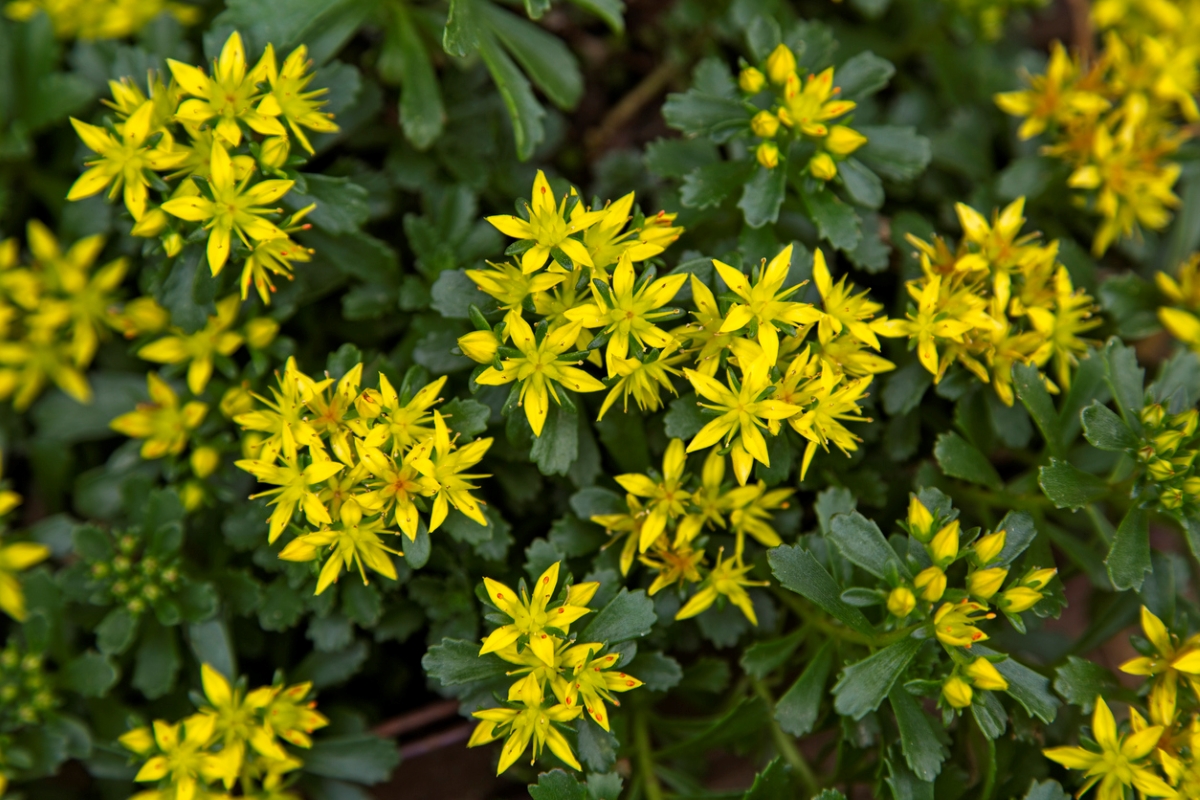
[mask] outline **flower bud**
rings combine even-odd
[[[768,57],[765,64],[768,78],[776,85],[783,85],[796,70],[796,59],[790,48],[780,43]]]
[[[1001,593],[998,604],[1001,609],[1010,614],[1015,614],[1023,612],[1031,608],[1039,602],[1043,596],[1041,592],[1025,586],[1015,586]]]
[[[915,607],[916,603],[916,599],[912,591],[905,586],[901,586],[894,589],[890,592],[887,601],[887,608],[890,613],[900,619],[903,619],[909,615]]]
[[[780,124],[778,118],[769,111],[764,110],[758,112],[751,120],[751,128],[755,135],[767,139],[773,138],[776,134]]]
[[[1179,508],[1183,505],[1184,497],[1182,490],[1178,488],[1172,487],[1162,492],[1159,498],[1159,503],[1165,508],[1169,510],[1174,510]]]
[[[258,317],[248,321],[245,326],[246,343],[253,349],[264,349],[275,339],[280,327],[277,321],[269,317]]]
[[[984,566],[997,558],[1004,548],[1006,541],[1006,532],[1002,530],[995,533],[982,537],[973,544],[973,549],[980,565]]]
[[[165,252],[168,257],[176,257],[183,248],[183,238],[178,232],[172,231],[162,238],[162,244]]]
[[[1161,404],[1155,404],[1144,407],[1140,413],[1140,417],[1143,424],[1149,427],[1156,427],[1162,424],[1165,415],[1165,411]]]
[[[194,450],[190,457],[190,462],[193,472],[197,478],[202,479],[206,478],[216,470],[220,462],[220,454],[214,447],[204,446]]]
[[[144,238],[153,238],[158,236],[166,229],[169,222],[169,216],[160,208],[152,208],[147,210],[131,229],[131,235]]]
[[[1194,476],[1186,479],[1183,483],[1182,489],[1189,497],[1196,498],[1200,493],[1200,476]]]
[[[1200,418],[1200,413],[1195,409],[1190,409],[1173,416],[1169,423],[1178,430],[1187,438],[1195,434]]]
[[[998,592],[1008,573],[1006,568],[994,568],[974,571],[967,577],[967,589],[970,595],[980,600],[988,600]]]
[[[773,169],[778,165],[779,159],[779,150],[777,145],[772,141],[764,141],[756,148],[756,157],[759,163],[764,167],[768,169]]]
[[[231,419],[239,415],[251,412],[254,408],[254,400],[247,383],[231,387],[223,394],[219,404],[220,411],[226,418]]]
[[[203,503],[205,494],[203,486],[199,481],[187,481],[181,488],[180,497],[183,506],[186,511],[193,511],[200,507]]]
[[[921,571],[916,577],[913,584],[921,591],[921,598],[926,601],[933,602],[940,600],[946,589],[947,581],[944,571],[935,565]]]
[[[462,353],[474,361],[485,364],[490,364],[493,360],[500,343],[499,339],[493,331],[489,330],[474,331],[459,338],[457,344]]]
[[[987,691],[1005,691],[1008,687],[1008,683],[991,662],[985,658],[979,657],[969,665],[962,669],[974,686]]]
[[[931,558],[935,564],[944,568],[955,560],[959,551],[959,522],[955,520],[944,526],[934,537],[927,548]]]
[[[1166,480],[1172,477],[1175,472],[1175,466],[1168,460],[1161,458],[1156,458],[1147,466],[1147,473],[1153,478],[1158,481]]]
[[[952,675],[943,683],[942,690],[943,697],[951,707],[959,709],[969,707],[973,697],[973,691],[968,683],[957,675]]]
[[[1035,590],[1041,590],[1057,573],[1057,568],[1048,568],[1032,571],[1021,580],[1021,584]]]
[[[833,154],[844,156],[852,153],[867,143],[867,137],[849,127],[841,125],[834,125],[830,129],[824,144],[825,148]]]
[[[819,152],[810,159],[808,166],[810,174],[815,178],[822,181],[828,181],[833,179],[837,174],[837,166],[829,154],[824,152]]]
[[[285,136],[269,137],[263,141],[260,151],[260,163],[265,167],[279,169],[286,163],[289,153],[289,139]]]
[[[382,406],[381,397],[378,390],[368,388],[363,390],[354,402],[355,407],[360,417],[367,419],[374,419],[380,416],[382,412]]]
[[[753,67],[747,67],[739,73],[738,84],[742,91],[751,95],[756,94],[764,88],[765,82],[765,77],[761,71]]]
[[[911,496],[908,510],[907,521],[908,527],[912,536],[922,543],[927,543],[931,537],[934,520],[931,513],[916,496]]]

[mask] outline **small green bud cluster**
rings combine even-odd
[[[0,654],[0,731],[12,731],[21,727],[38,724],[57,704],[58,700],[52,689],[51,682],[44,670],[42,656],[24,652],[11,642]]]
[[[138,615],[178,589],[181,582],[181,574],[175,557],[165,561],[143,551],[141,538],[130,531],[117,536],[115,542],[116,554],[108,559],[89,561],[90,576],[118,603],[123,604],[130,613]]]
[[[1137,460],[1143,468],[1135,487],[1135,496],[1143,500],[1154,501],[1164,512],[1189,516],[1200,511],[1200,475],[1196,468],[1197,457],[1200,453],[1200,411],[1190,409],[1178,414],[1170,414],[1158,403],[1143,407],[1140,416],[1143,426],[1142,439],[1136,452]]]

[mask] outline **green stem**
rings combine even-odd
[[[987,749],[987,761],[986,772],[983,786],[978,800],[990,800],[995,786],[996,774],[997,769],[996,760],[995,745],[994,741],[986,736],[980,728],[980,732],[984,737]]]
[[[638,766],[639,771],[642,777],[642,785],[645,797],[649,800],[664,800],[663,790],[656,776],[649,730],[648,715],[644,708],[639,708],[635,715],[635,724],[634,735]]]
[[[830,636],[874,649],[881,648],[907,637],[925,623],[914,624],[898,630],[872,636],[868,636],[851,629],[835,625],[829,621],[821,611],[814,611],[800,596],[788,590],[775,588],[775,595],[796,614],[805,625],[809,625]]]
[[[764,683],[758,679],[750,679],[755,691],[766,702],[770,731],[774,742],[780,754],[796,773],[804,786],[807,797],[815,796],[820,788],[818,779],[790,736],[780,728],[774,717],[774,700]]]

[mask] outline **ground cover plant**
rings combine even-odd
[[[6,0],[0,33],[0,797],[163,800],[529,797],[539,800],[854,798],[1032,800],[1200,797],[1200,610],[1193,587],[1200,545],[1200,31],[1198,0],[831,0],[694,2],[497,0]]]

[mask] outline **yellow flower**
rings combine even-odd
[[[830,99],[841,90],[833,87],[834,68],[830,67],[820,73],[809,75],[802,89],[799,77],[794,72],[787,76],[784,92],[785,108],[781,109],[780,119],[786,125],[798,127],[805,135],[818,138],[826,136],[829,132],[825,122],[848,113],[857,106],[853,101]]]
[[[123,202],[135,220],[141,220],[146,210],[149,180],[144,174],[144,170],[165,171],[177,166],[187,157],[185,152],[170,150],[169,141],[150,147],[146,143],[152,132],[150,125],[154,109],[152,101],[147,101],[116,129],[120,139],[108,130],[71,118],[72,125],[86,146],[100,157],[87,163],[89,168],[74,182],[66,198],[73,201],[95,195],[111,185],[110,199],[123,189]]]
[[[544,663],[553,664],[554,646],[552,634],[565,636],[571,624],[590,612],[586,605],[598,587],[598,583],[579,584],[570,588],[566,602],[551,608],[547,608],[557,585],[561,562],[555,562],[543,572],[536,582],[531,597],[523,588],[520,595],[504,584],[485,576],[484,581],[489,600],[513,621],[496,628],[483,642],[479,655],[494,652],[524,639],[529,649]]]
[[[43,10],[50,19],[56,36],[61,39],[78,38],[82,40],[111,39],[123,39],[140,30],[165,11],[185,26],[195,24],[200,18],[200,8],[166,0],[9,0],[4,9],[7,18],[20,21],[27,20]]]
[[[521,256],[522,273],[528,274],[540,270],[550,258],[552,249],[557,248],[576,264],[590,267],[594,266],[591,256],[582,242],[571,237],[603,219],[606,213],[602,210],[573,215],[569,222],[565,217],[567,198],[557,205],[544,174],[540,169],[534,181],[531,204],[527,205],[529,221],[513,215],[501,215],[486,217],[487,221],[503,233],[530,245]]]
[[[643,685],[642,681],[626,673],[610,671],[617,663],[618,655],[614,653],[598,656],[601,644],[590,643],[573,646],[566,651],[562,660],[563,667],[572,671],[557,679],[555,688],[562,692],[562,702],[569,707],[582,705],[586,712],[606,731],[610,730],[604,700],[620,706],[612,696],[612,692],[625,692]]]
[[[935,613],[933,621],[937,638],[945,645],[950,646],[970,648],[974,643],[990,638],[975,626],[982,619],[993,619],[995,614],[986,612],[987,607],[979,603],[964,600],[957,603],[944,603]]]
[[[1152,763],[1146,760],[1155,749],[1163,732],[1162,726],[1151,726],[1126,736],[1119,736],[1114,718],[1103,697],[1097,696],[1092,723],[1092,737],[1099,748],[1099,753],[1075,745],[1042,750],[1046,757],[1070,769],[1085,770],[1085,782],[1079,793],[1080,797],[1099,782],[1098,800],[1123,800],[1128,788],[1133,788],[1144,795],[1152,797],[1177,797],[1176,791],[1154,773]]]
[[[717,562],[703,582],[701,587],[677,613],[675,619],[680,620],[693,617],[708,609],[720,597],[724,597],[737,606],[753,625],[757,625],[757,620],[751,599],[744,587],[770,585],[767,581],[760,582],[747,580],[745,576],[754,566],[743,566],[740,555],[729,559],[722,559],[723,547],[718,555]]]
[[[756,484],[739,487],[727,493],[725,503],[731,509],[729,523],[737,539],[737,552],[741,552],[746,533],[765,547],[775,547],[782,544],[782,540],[771,524],[775,511],[789,507],[788,500],[795,490],[788,488],[768,490],[765,482],[760,481]]]
[[[476,284],[479,289],[497,300],[501,309],[508,311],[519,313],[526,298],[537,293],[546,291],[563,282],[569,276],[560,272],[544,272],[537,274],[527,274],[515,265],[489,263],[491,270],[466,270],[465,274]]]
[[[1141,656],[1131,659],[1120,665],[1120,670],[1128,674],[1169,678],[1180,673],[1190,682],[1194,690],[1200,686],[1200,635],[1193,635],[1180,644],[1157,616],[1144,606],[1141,610],[1141,622],[1144,635],[1156,651],[1154,656]]]
[[[381,420],[366,437],[366,441],[373,446],[382,446],[390,441],[392,456],[399,456],[405,449],[434,436],[434,429],[427,424],[434,420],[430,409],[441,400],[439,395],[446,382],[446,376],[438,378],[421,388],[410,398],[400,396],[385,375],[381,373],[379,377],[380,390],[365,390],[354,403],[361,417]]]
[[[1061,42],[1054,42],[1045,75],[1027,76],[1028,90],[996,94],[994,99],[998,107],[1006,113],[1026,118],[1018,130],[1019,139],[1029,139],[1043,132],[1051,121],[1074,115],[1090,116],[1101,113],[1109,107],[1108,101],[1098,94],[1076,87],[1080,70],[1078,59],[1071,58]]]
[[[916,604],[916,598],[911,589],[902,586],[894,589],[889,593],[886,604],[889,612],[893,615],[902,620],[908,616],[913,610]]]
[[[721,441],[732,445],[731,456],[739,483],[745,485],[754,459],[769,467],[770,462],[765,439],[759,429],[767,427],[767,421],[786,419],[802,411],[799,407],[763,395],[770,386],[769,370],[770,364],[765,354],[746,369],[739,384],[730,371],[729,378],[732,390],[712,378],[688,369],[683,371],[699,395],[710,402],[699,405],[718,413],[717,417],[709,422],[697,433],[688,446],[687,452],[693,452],[712,446]]]
[[[289,280],[293,278],[293,262],[305,263],[310,261],[313,250],[303,247],[286,235],[278,237],[261,239],[255,242],[251,251],[243,265],[240,282],[241,296],[243,300],[247,298],[250,286],[254,286],[263,303],[269,305],[270,295],[276,291],[271,275],[279,275]],[[303,217],[316,208],[315,204],[311,204],[281,221],[279,227],[285,234],[310,228],[310,224],[302,222]]]
[[[1034,328],[1044,339],[1042,346],[1032,355],[1031,360],[1041,366],[1053,358],[1055,364],[1055,376],[1060,387],[1066,390],[1070,385],[1071,368],[1078,363],[1078,357],[1087,354],[1089,341],[1079,338],[1078,334],[1096,328],[1101,324],[1101,320],[1091,318],[1094,306],[1090,297],[1084,291],[1073,292],[1070,276],[1064,266],[1059,266],[1054,277],[1055,297],[1055,310],[1038,307],[1028,307],[1027,313]]]
[[[493,708],[473,712],[472,716],[480,720],[468,743],[468,747],[478,746],[507,736],[499,761],[497,775],[501,774],[513,764],[533,742],[531,763],[541,756],[542,750],[547,747],[555,756],[574,769],[582,770],[571,749],[569,742],[556,725],[578,718],[582,710],[578,707],[572,708],[562,704],[547,707],[539,703],[509,708]]]
[[[229,258],[232,236],[235,232],[247,248],[254,249],[249,239],[259,241],[286,237],[283,230],[262,216],[279,210],[263,205],[278,200],[292,188],[294,180],[265,180],[249,186],[249,176],[238,182],[229,153],[219,141],[214,140],[212,149],[210,186],[212,198],[200,196],[179,196],[165,202],[162,207],[164,211],[182,219],[193,222],[203,222],[210,231],[207,246],[207,257],[212,274],[218,275]]]
[[[145,440],[140,451],[143,459],[153,459],[180,454],[186,446],[190,435],[203,421],[208,408],[204,402],[190,401],[181,408],[176,394],[166,382],[156,373],[147,373],[147,380],[150,403],[139,403],[135,410],[119,416],[109,424],[112,429],[127,436]]]
[[[264,727],[272,733],[299,747],[309,748],[313,745],[310,735],[313,731],[328,725],[328,718],[315,710],[316,701],[306,700],[312,688],[311,681],[285,687],[279,686],[255,690],[259,692],[270,691],[270,699],[262,708]]]
[[[656,326],[655,321],[676,314],[674,309],[661,310],[676,294],[687,278],[686,274],[672,275],[654,280],[654,268],[650,267],[639,278],[635,274],[630,257],[627,252],[621,255],[613,275],[611,288],[599,281],[593,288],[594,302],[569,310],[566,314],[567,319],[580,323],[588,329],[603,327],[603,335],[609,336],[605,355],[611,358],[622,359],[628,356],[631,338],[644,348],[663,348],[674,343],[674,337]]]
[[[328,102],[320,98],[327,93],[327,89],[304,91],[316,75],[306,71],[313,67],[305,45],[300,45],[287,57],[281,69],[277,69],[273,46],[268,43],[261,64],[272,90],[264,96],[257,109],[258,113],[270,117],[283,117],[305,150],[313,155],[314,151],[302,128],[306,128],[321,133],[337,133],[340,129],[332,120],[334,115],[318,110]]]
[[[628,412],[628,398],[632,395],[639,409],[645,413],[651,413],[662,407],[661,392],[664,389],[676,395],[676,391],[669,376],[683,374],[673,366],[687,358],[687,354],[676,352],[677,342],[669,345],[660,351],[645,354],[641,357],[606,359],[610,376],[616,378],[598,413],[597,421],[601,420],[619,397],[623,398],[623,410]]]
[[[947,584],[947,579],[943,570],[936,566],[930,566],[921,571],[914,579],[914,585],[921,593],[921,599],[930,602],[935,602],[941,599],[945,592]]]
[[[823,143],[823,147],[831,153],[840,156],[850,155],[868,142],[867,136],[844,125],[833,125]]]
[[[269,136],[286,136],[286,129],[272,116],[264,115],[253,107],[259,96],[257,85],[266,75],[263,61],[248,74],[245,51],[240,34],[235,31],[227,39],[218,58],[214,61],[212,77],[207,76],[202,69],[171,59],[167,63],[175,79],[184,92],[192,97],[182,103],[176,113],[176,118],[185,123],[198,127],[217,117],[214,129],[216,134],[235,147],[241,143],[242,132],[238,122],[243,122],[258,133]]]
[[[916,343],[919,362],[935,377],[935,382],[939,381],[949,362],[948,358],[939,366],[937,347],[939,339],[946,343],[962,343],[964,334],[972,328],[969,323],[952,318],[939,307],[941,275],[934,275],[927,279],[923,287],[919,287],[912,281],[907,287],[910,295],[918,302],[915,309],[911,307],[905,320],[893,319],[883,321],[874,328],[876,332],[886,337],[908,337]]]
[[[399,463],[379,450],[356,440],[355,445],[362,464],[377,480],[371,492],[359,498],[360,502],[370,507],[380,506],[384,512],[394,506],[395,522],[410,541],[415,541],[418,534],[419,517],[414,498],[427,494],[425,483],[414,462],[418,459],[426,457],[427,451],[432,445],[431,440],[412,446]]]
[[[831,370],[825,369],[811,385],[810,405],[801,414],[788,418],[788,424],[808,440],[801,466],[801,479],[805,476],[815,454],[818,445],[827,451],[830,441],[847,455],[856,450],[858,439],[841,422],[846,421],[864,422],[870,419],[861,416],[860,401],[864,398],[872,380],[870,376],[846,381]],[[798,357],[792,364],[802,361]]]
[[[287,753],[274,739],[272,733],[261,724],[257,714],[270,697],[270,691],[258,690],[247,696],[241,688],[231,687],[229,681],[208,663],[203,663],[201,669],[202,684],[207,705],[201,707],[200,713],[213,719],[213,737],[223,742],[225,749],[235,751],[228,756],[237,765],[229,767],[233,773],[240,772],[247,744],[262,755],[274,759],[287,759]]]
[[[430,532],[436,530],[446,518],[450,505],[483,527],[488,524],[478,501],[470,492],[475,486],[469,480],[491,476],[483,474],[471,474],[464,472],[477,464],[492,445],[493,438],[477,439],[459,448],[453,448],[448,429],[441,414],[434,410],[434,434],[432,440],[432,448],[426,450],[424,456],[414,460],[413,465],[424,478],[427,492],[434,496],[429,525]]]
[[[308,466],[301,468],[294,458],[282,456],[283,465],[276,464],[271,461],[246,459],[235,462],[237,467],[252,474],[262,483],[273,484],[279,487],[251,496],[256,497],[273,497],[269,504],[276,506],[270,518],[269,531],[269,543],[273,543],[292,519],[297,506],[301,507],[310,524],[330,524],[331,520],[327,510],[311,487],[323,482],[344,469],[344,465],[335,461],[314,459]]]
[[[24,621],[26,617],[26,609],[25,600],[18,573],[27,569],[46,559],[50,554],[49,548],[42,544],[31,542],[17,542],[0,546],[0,610],[19,622]],[[11,498],[6,498],[6,502],[11,503]]]
[[[705,559],[704,549],[695,550],[687,541],[676,541],[666,548],[656,545],[648,554],[639,556],[639,561],[657,572],[655,579],[647,591],[650,596],[673,584],[699,583],[703,578],[699,570]]]
[[[582,235],[582,240],[593,261],[591,276],[607,281],[607,266],[617,262],[623,254],[633,262],[640,262],[660,253],[675,240],[683,229],[670,226],[676,215],[660,211],[658,215],[644,219],[642,227],[621,231],[630,220],[635,194],[631,192],[604,208],[604,216],[585,230]],[[589,211],[579,202],[571,213],[571,220],[575,220]]]
[[[820,313],[810,305],[786,300],[803,285],[798,283],[784,290],[783,285],[787,278],[792,257],[792,246],[790,244],[761,269],[754,283],[750,283],[741,271],[714,259],[714,266],[728,287],[742,302],[733,304],[719,330],[724,333],[737,331],[749,325],[757,326],[757,340],[763,349],[769,365],[774,365],[778,357],[779,347],[779,336],[775,325],[796,326],[809,325],[820,320]]]
[[[855,338],[876,350],[880,349],[878,338],[866,322],[883,308],[882,304],[871,301],[867,289],[854,295],[854,284],[848,284],[845,275],[834,285],[822,250],[818,247],[814,252],[813,278],[822,300],[822,309],[818,326],[818,337],[822,344],[826,344],[845,329]]]
[[[265,404],[267,408],[239,414],[233,420],[244,429],[270,434],[261,445],[272,453],[282,451],[285,457],[294,459],[297,454],[297,445],[313,448],[323,453],[322,443],[314,427],[309,421],[309,410],[306,403],[315,393],[321,390],[312,379],[300,372],[293,357],[289,357],[282,374],[276,372],[277,386],[271,388],[272,400],[253,393],[254,398]]]
[[[581,362],[573,353],[568,362],[559,359],[574,344],[582,325],[578,322],[548,332],[543,324],[536,333],[516,312],[510,312],[506,319],[507,331],[518,354],[504,358],[500,370],[492,365],[475,379],[481,385],[504,385],[515,381],[520,384],[518,403],[524,407],[525,414],[535,435],[540,437],[548,412],[550,399],[562,404],[555,384],[578,392],[601,391],[607,387],[588,373],[570,364]]]
[[[244,340],[242,335],[231,331],[239,311],[241,301],[235,294],[216,303],[216,315],[211,317],[204,328],[190,335],[175,327],[165,337],[142,347],[138,352],[139,357],[156,363],[171,364],[190,362],[187,375],[188,389],[195,395],[201,395],[211,376],[215,356],[229,356],[240,347]]]
[[[227,748],[215,754],[206,751],[214,735],[215,719],[212,715],[197,714],[173,725],[159,719],[153,723],[153,742],[158,754],[150,757],[142,766],[134,778],[135,782],[153,783],[168,779],[176,800],[189,800],[203,787],[197,784],[223,781],[227,788],[231,787],[240,765],[240,754],[233,748]],[[136,744],[145,736],[125,734]]]
[[[299,562],[310,561],[320,557],[322,548],[329,547],[328,559],[320,571],[315,594],[320,596],[330,584],[338,580],[343,569],[347,571],[357,568],[365,586],[369,583],[365,571],[367,567],[393,581],[398,577],[389,554],[403,556],[400,551],[385,546],[379,538],[380,533],[395,535],[394,531],[385,530],[382,517],[364,520],[362,510],[357,502],[350,499],[341,505],[338,526],[302,535],[290,542],[279,554],[279,559]]]
[[[649,499],[646,505],[649,511],[641,529],[638,551],[644,552],[662,535],[670,521],[683,515],[691,494],[682,487],[688,478],[685,472],[686,456],[683,440],[671,439],[663,459],[662,475],[658,480],[642,474],[625,474],[616,476],[615,480],[628,492],[636,497]]]

